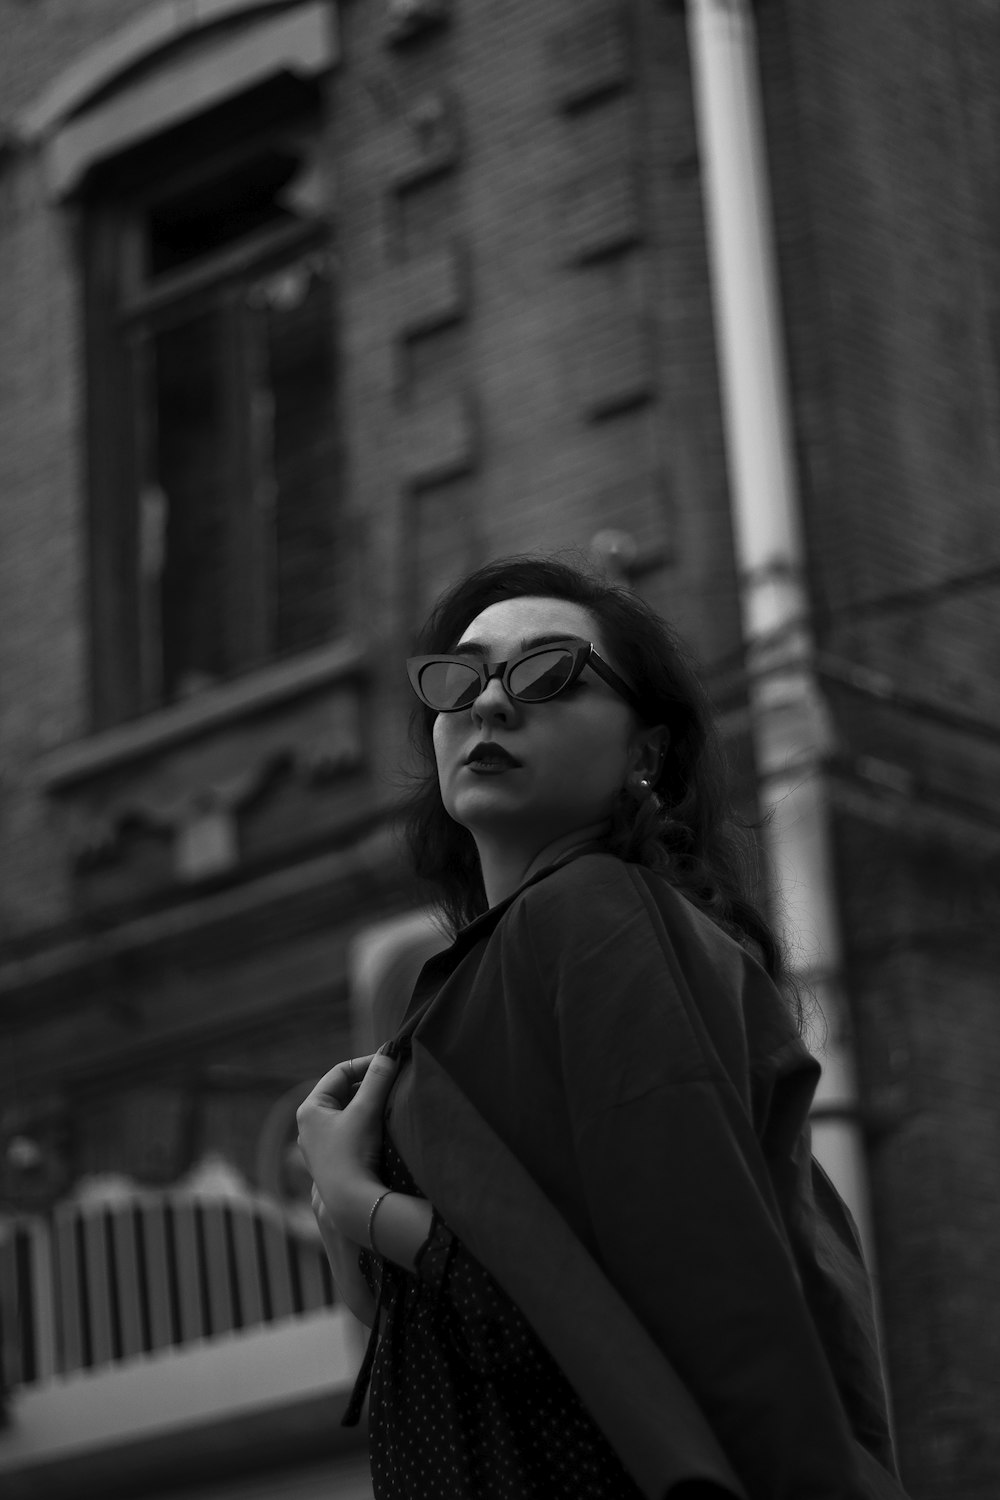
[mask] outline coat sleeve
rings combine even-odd
[[[870,1492],[859,1470],[859,1454],[800,1282],[750,1112],[748,1082],[731,1071],[740,1050],[740,982],[743,954],[720,933],[714,946],[703,924],[688,931],[680,907],[654,901],[631,867],[606,858],[577,860],[565,880],[545,882],[525,911],[525,925],[542,987],[554,1003],[562,1081],[590,1233],[606,1273],[690,1387],[754,1500],[853,1500]]]

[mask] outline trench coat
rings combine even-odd
[[[452,946],[425,964],[395,1037],[405,1059],[387,1108],[387,1126],[417,1184],[446,1223],[523,1312],[646,1497],[662,1500],[684,1481],[698,1480],[737,1500],[890,1500],[900,1498],[869,1282],[851,1215],[810,1155],[808,1113],[819,1074],[785,1001],[757,961],[659,875],[603,852],[583,851],[542,872],[458,934]]]

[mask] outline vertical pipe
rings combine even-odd
[[[744,635],[746,640],[754,741],[778,916],[795,968],[817,999],[826,1027],[822,1077],[813,1122],[815,1153],[833,1178],[858,1221],[869,1257],[873,1251],[863,1142],[858,1117],[856,1076],[840,979],[841,951],[823,766],[831,735],[813,667],[800,505],[797,489],[789,389],[784,357],[752,0],[688,0],[687,11],[696,117],[704,188],[715,324]]]

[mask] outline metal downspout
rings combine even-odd
[[[848,1015],[841,986],[841,948],[823,763],[831,740],[828,719],[815,676],[788,382],[784,355],[753,9],[751,0],[687,0],[687,22],[704,197],[736,555],[740,581],[755,752],[777,917],[795,970],[816,998],[828,1033],[818,1039],[824,1069],[813,1116],[813,1148],[855,1215],[871,1265],[873,1248],[866,1165]]]

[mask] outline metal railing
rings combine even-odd
[[[272,1200],[256,1196],[215,1198],[183,1189],[136,1192],[112,1202],[71,1202],[58,1206],[48,1219],[19,1217],[0,1220],[0,1355],[6,1387],[34,1384],[59,1375],[99,1367],[332,1306],[335,1301],[333,1281],[318,1234],[303,1217],[288,1214]]]

